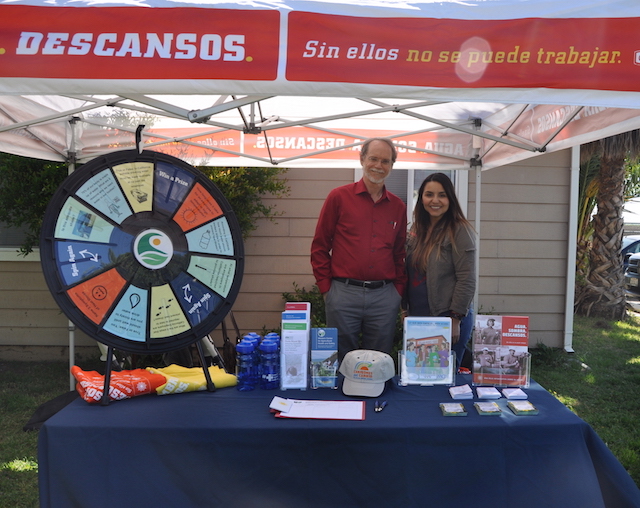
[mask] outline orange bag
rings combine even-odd
[[[167,382],[167,378],[163,374],[152,373],[144,369],[136,369],[122,371],[112,372],[110,377],[109,392],[109,400],[119,400],[136,396],[154,393],[158,387],[163,385]],[[105,380],[104,376],[95,371],[83,371],[78,366],[73,366],[70,371],[77,381],[76,389],[82,398],[89,403],[96,403],[101,401],[103,394]]]

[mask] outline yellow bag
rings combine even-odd
[[[156,393],[160,395],[180,393],[194,391],[202,391],[207,389],[206,380],[203,369],[200,367],[189,368],[174,364],[163,368],[157,368],[147,367],[148,372],[164,375],[167,379],[166,383],[156,388]],[[217,389],[234,386],[238,383],[235,375],[229,374],[217,366],[212,366],[208,368],[213,383]]]

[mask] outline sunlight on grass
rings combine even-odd
[[[640,364],[640,356],[638,357],[632,358],[627,361],[626,363],[631,365]]]
[[[616,322],[616,326],[619,331],[623,332],[625,339],[630,340],[636,341],[640,341],[640,338],[637,333],[638,326],[640,326],[640,320],[636,317],[632,317],[626,321]]]
[[[9,462],[4,463],[0,465],[0,470],[6,470],[15,472],[36,471],[38,470],[38,465],[36,461],[27,459],[16,459]]]
[[[576,398],[565,396],[560,394],[555,391],[550,391],[550,393],[566,406],[569,409],[574,412],[575,412],[574,408],[580,405],[580,401]]]
[[[589,384],[594,384],[596,383],[596,379],[593,373],[590,372],[585,374],[583,379],[584,381],[585,382]]]

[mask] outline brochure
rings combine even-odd
[[[522,316],[477,315],[472,349],[473,353],[473,385],[528,387],[530,382],[530,354],[528,350],[529,336],[529,317]]]
[[[280,377],[281,389],[306,389],[308,385],[308,367],[310,328],[310,304],[306,302],[287,302],[286,309],[282,314],[282,322],[280,353],[281,376]]]
[[[406,317],[404,321],[403,334],[403,350],[399,356],[400,368],[400,385],[418,384],[422,385],[453,384],[455,363],[451,350],[451,318],[445,317]]]
[[[311,335],[310,363],[311,377],[311,388],[328,388],[337,389],[338,358],[338,332],[337,328],[311,328]]]

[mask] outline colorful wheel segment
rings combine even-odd
[[[94,159],[70,175],[55,193],[45,214],[40,245],[42,267],[48,287],[61,309],[76,326],[96,340],[121,350],[144,354],[160,353],[186,347],[209,333],[222,321],[233,305],[241,284],[244,266],[242,234],[233,210],[218,188],[198,170],[180,159],[156,152],[131,150],[115,153]]]

